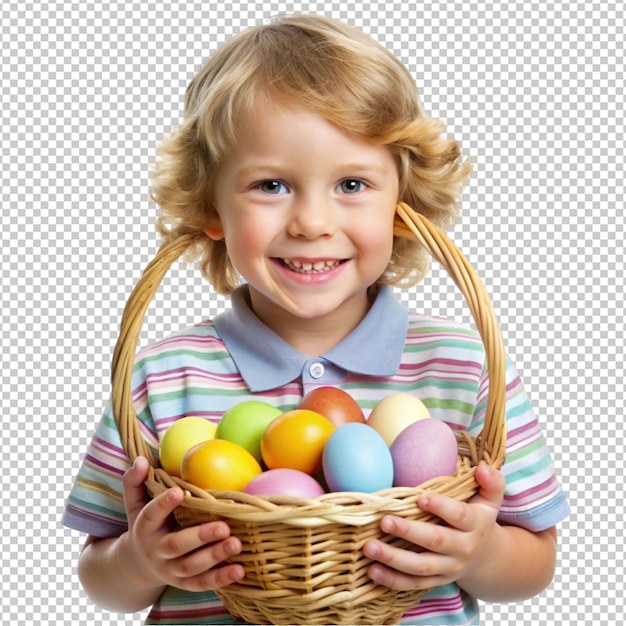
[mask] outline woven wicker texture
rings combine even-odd
[[[114,413],[126,451],[131,461],[140,455],[147,457],[152,466],[146,485],[152,498],[175,485],[187,490],[185,500],[176,512],[176,520],[182,528],[217,519],[225,520],[242,543],[242,552],[231,560],[245,566],[245,579],[218,591],[220,597],[231,613],[253,623],[294,624],[388,624],[399,620],[404,612],[417,604],[426,590],[396,591],[373,583],[366,574],[371,561],[362,554],[362,547],[368,539],[375,537],[405,547],[404,541],[380,533],[379,520],[389,512],[410,519],[437,522],[415,504],[422,494],[435,491],[464,502],[477,493],[474,468],[482,461],[499,468],[503,462],[506,437],[504,419],[505,376],[505,353],[499,326],[484,285],[462,253],[442,231],[402,202],[397,208],[395,235],[418,240],[446,270],[464,295],[485,348],[490,380],[490,388],[483,431],[475,440],[466,435],[458,435],[459,454],[456,475],[437,478],[415,488],[392,488],[372,494],[352,493],[329,493],[314,499],[252,496],[236,492],[202,490],[176,477],[171,477],[159,466],[158,451],[150,447],[142,436],[131,398],[131,375],[145,311],[171,264],[196,242],[196,236],[182,237],[162,247],[147,268],[127,302],[112,365],[112,389]]]

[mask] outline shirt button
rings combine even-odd
[[[320,363],[314,363],[309,367],[309,372],[312,378],[317,379],[321,378],[324,375],[325,371],[324,365]]]

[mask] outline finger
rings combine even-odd
[[[405,539],[414,549],[401,548],[379,541],[368,542],[365,547],[366,555],[395,569],[415,575],[427,575],[422,569],[424,558],[416,559],[417,554],[423,555],[426,551],[438,555],[448,555],[454,552],[454,536],[456,532],[448,527],[432,523],[415,521],[409,521],[403,518],[389,515],[384,517],[381,521],[381,528],[384,532]]]
[[[227,539],[210,545],[192,552],[181,558],[170,561],[168,567],[170,573],[177,577],[182,579],[194,577],[204,573],[217,566],[228,558],[237,555],[241,550],[241,543],[239,539],[235,537],[228,537]]]
[[[455,565],[455,560],[449,556],[428,551],[416,551],[398,548],[377,540],[371,540],[364,547],[364,554],[376,560],[378,564],[372,565],[368,573],[371,578],[381,584],[398,589],[421,588],[432,586],[435,578],[438,584],[442,584],[443,576],[447,576],[446,582],[450,581]]]
[[[230,536],[230,528],[225,522],[210,522],[209,523],[188,528],[169,533],[160,543],[159,548],[159,556],[165,559],[176,559],[207,545],[222,541]],[[204,569],[200,569],[192,573],[195,574],[200,573]]]
[[[196,592],[205,592],[209,590],[215,590],[243,579],[245,575],[245,571],[242,565],[238,564],[228,564],[221,567],[213,568],[196,577],[187,580],[185,586],[189,591]]]
[[[454,528],[468,532],[474,530],[479,520],[477,511],[473,506],[477,504],[482,505],[483,512],[485,506],[489,508],[494,519],[500,509],[504,494],[505,480],[502,474],[494,468],[487,465],[479,465],[475,471],[475,476],[479,486],[479,492],[467,502],[458,501],[438,493],[430,493],[419,498],[417,505],[423,510],[432,513]]]
[[[169,519],[174,510],[183,502],[184,496],[183,490],[178,487],[173,487],[164,492],[146,504],[136,518],[134,526],[136,531],[145,535],[155,534],[160,531],[169,531]]]
[[[414,566],[414,562],[417,552],[407,550],[403,550],[378,540],[370,540],[363,546],[363,552],[366,556],[395,571],[413,575],[416,573]]]
[[[498,510],[500,509],[503,499],[506,482],[502,473],[494,468],[487,465],[479,465],[475,471],[475,478],[479,485],[479,490],[478,495],[489,505]]]
[[[466,532],[473,530],[476,524],[476,514],[467,502],[458,501],[438,493],[432,493],[421,497],[418,501],[418,506],[424,511],[431,513],[442,520],[451,527]],[[444,527],[432,523],[427,526],[435,528],[441,529]],[[432,549],[431,545],[425,547]]]
[[[123,477],[123,497],[124,505],[129,521],[129,525],[132,525],[139,514],[146,504],[148,500],[144,483],[148,475],[149,467],[148,461],[143,457],[137,457],[134,463],[125,473]]]
[[[456,578],[444,574],[422,575],[415,575],[391,569],[379,563],[374,563],[368,570],[368,575],[374,582],[387,587],[400,590],[428,589],[452,582]],[[424,572],[430,571],[428,567],[423,567]],[[437,568],[429,568],[435,572]]]

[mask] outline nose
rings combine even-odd
[[[308,239],[313,239],[332,236],[337,231],[337,219],[336,210],[329,199],[318,195],[299,199],[294,203],[289,220],[288,231],[292,237],[300,237]]]

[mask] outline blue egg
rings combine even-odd
[[[367,424],[352,422],[337,427],[326,443],[323,454],[323,470],[325,479],[331,491],[352,491],[369,493],[391,487],[393,483],[393,463],[390,451],[382,436]]]

